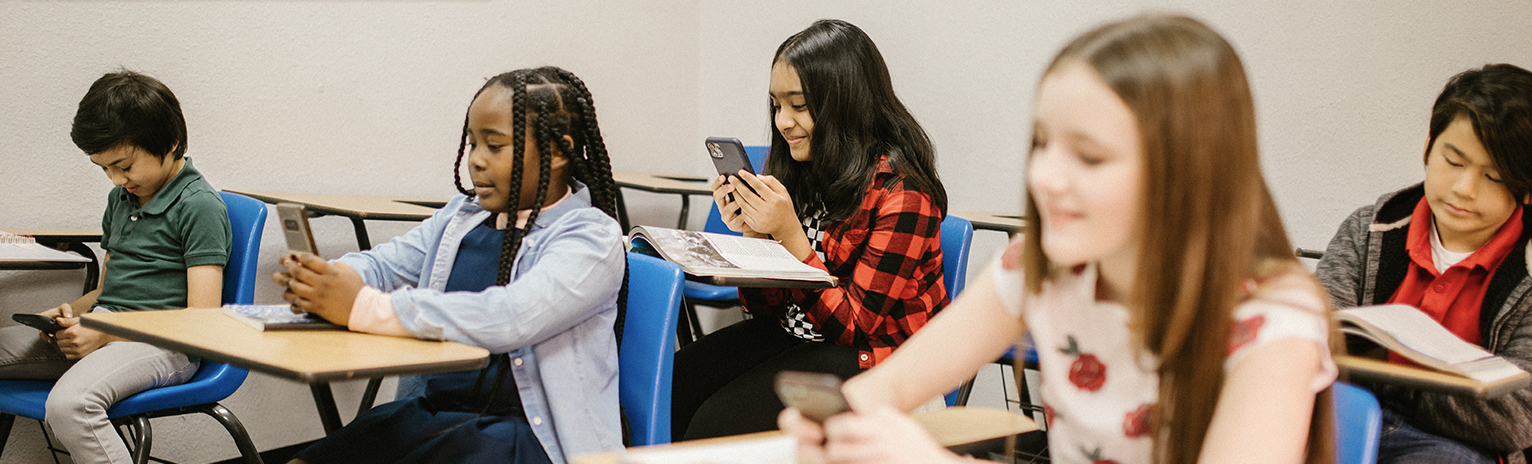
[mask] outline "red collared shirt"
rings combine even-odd
[[[1491,240],[1461,261],[1438,274],[1433,260],[1430,234],[1433,221],[1427,199],[1421,198],[1412,215],[1407,237],[1406,249],[1410,258],[1409,270],[1397,290],[1388,302],[1415,306],[1464,340],[1477,345],[1481,344],[1480,313],[1489,283],[1494,273],[1513,249],[1523,230],[1521,219],[1523,211],[1519,206]],[[1391,354],[1390,360],[1397,363],[1404,358]]]
[[[885,156],[870,180],[869,189],[857,211],[843,221],[826,227],[821,245],[828,262],[811,253],[804,263],[826,270],[839,279],[839,286],[826,289],[740,289],[740,298],[746,310],[754,315],[785,318],[787,302],[794,301],[806,310],[809,319],[830,344],[858,348],[860,367],[868,368],[890,355],[894,349],[924,325],[935,312],[949,302],[943,281],[940,230],[943,213],[927,194],[911,189],[892,169]]]

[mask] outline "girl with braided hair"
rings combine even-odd
[[[896,96],[887,67],[874,42],[860,29],[844,21],[822,20],[783,41],[773,57],[768,98],[772,127],[772,141],[763,176],[743,172],[713,181],[713,197],[727,226],[748,236],[774,238],[805,263],[839,277],[840,285],[829,289],[740,289],[744,309],[757,317],[718,330],[677,352],[674,365],[673,438],[693,439],[776,429],[775,417],[784,408],[772,391],[772,378],[782,370],[826,372],[847,378],[881,361],[947,304],[939,232],[946,208],[946,194],[935,169],[934,150],[925,132]]]
[[[622,448],[617,385],[617,337],[625,263],[623,237],[615,219],[616,189],[589,91],[575,75],[556,67],[512,71],[490,79],[476,95],[467,113],[455,168],[455,181],[461,194],[415,229],[380,246],[329,262],[307,253],[281,257],[285,271],[273,276],[292,305],[359,332],[459,342],[487,348],[494,356],[486,369],[426,376],[420,393],[370,410],[300,454],[296,462],[462,462],[565,463],[567,456]],[[465,161],[472,189],[461,186]]]

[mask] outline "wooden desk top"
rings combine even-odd
[[[982,441],[1034,431],[1039,429],[1031,419],[1005,410],[976,408],[954,407],[912,415],[913,419],[927,430],[938,444],[951,448]],[[658,457],[657,462],[714,462],[739,453],[748,452],[761,459],[750,462],[775,462],[778,453],[795,453],[794,445],[781,443],[785,435],[780,430],[629,449],[628,457],[632,462],[645,463],[648,454]],[[572,464],[617,464],[625,461],[619,452],[577,456],[572,460]]]
[[[88,328],[205,358],[310,383],[360,378],[437,373],[476,369],[486,365],[489,353],[485,349],[452,342],[437,342],[343,331],[259,331],[224,314],[221,308],[195,309],[84,314],[82,323]]]
[[[613,171],[614,180],[620,187],[624,187],[659,193],[690,195],[711,195],[712,191],[710,185],[711,178],[693,176],[662,174],[622,171]]]
[[[1006,232],[1013,235],[1021,232],[1025,225],[1021,215],[1013,213],[1001,213],[970,211],[950,211],[949,214],[969,220],[976,230],[994,230]]]
[[[1333,357],[1340,371],[1341,379],[1359,379],[1393,384],[1426,390],[1469,396],[1480,399],[1493,398],[1492,393],[1505,394],[1496,389],[1497,384],[1489,384],[1458,376],[1422,369],[1397,365],[1384,361],[1363,357],[1344,355],[1338,355]]]
[[[247,190],[230,190],[225,191],[248,196],[270,204],[285,202],[302,204],[313,213],[344,216],[362,219],[401,221],[419,221],[429,218],[436,210],[428,207],[407,203],[386,197],[359,195],[321,194],[305,193],[270,192]]]

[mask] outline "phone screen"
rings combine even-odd
[[[281,224],[289,251],[296,252],[305,252],[317,255],[317,248],[308,221],[308,215],[303,205],[288,203],[279,203],[277,207],[279,219]]]
[[[841,380],[832,374],[791,371],[781,371],[776,376],[775,389],[779,398],[786,406],[796,408],[805,417],[821,423],[833,415],[848,411],[849,406],[841,392]]]

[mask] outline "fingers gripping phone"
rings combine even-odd
[[[278,203],[277,208],[279,218],[289,251],[296,252],[305,252],[318,255],[317,248],[309,225],[307,211],[303,205],[290,203]]]
[[[13,314],[12,319],[18,322],[49,334],[53,334],[64,329],[54,318],[35,314]]]
[[[780,371],[775,378],[775,391],[784,405],[798,409],[803,416],[821,424],[831,416],[851,410],[841,391],[841,380],[833,374],[792,371]]]
[[[741,142],[737,138],[729,137],[710,137],[705,140],[705,145],[716,170],[720,175],[728,177],[737,176],[740,169],[755,175],[753,168]],[[745,185],[754,192],[753,186]],[[733,195],[730,193],[729,200],[733,201]]]

